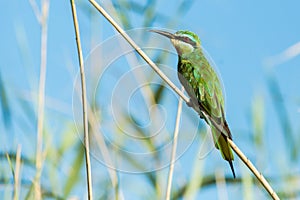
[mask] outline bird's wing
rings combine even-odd
[[[190,98],[191,104],[190,106],[194,108],[197,112],[198,113],[200,114],[200,117],[204,118],[201,115],[201,113],[199,107],[199,102],[197,98],[197,96],[194,90],[187,79],[180,73],[178,71],[178,77],[180,82],[184,88],[185,90],[188,94]]]
[[[198,76],[198,91],[196,91],[196,95],[198,92],[198,96],[199,104],[204,108],[202,108],[212,119],[224,129],[223,134],[231,139],[232,136],[225,118],[224,107],[224,101],[222,89],[219,79],[213,68],[211,67],[206,59],[201,59],[202,63],[201,63],[200,67],[194,69],[195,76]]]
[[[178,77],[181,83],[184,87],[190,98],[192,106],[202,118],[204,118],[209,125],[211,120],[206,118],[201,112],[202,111],[208,115],[217,123],[222,127],[224,127],[224,135],[231,138],[231,135],[227,124],[224,117],[224,111],[223,107],[224,103],[223,97],[222,90],[219,80],[213,69],[206,60],[201,59],[200,61],[195,59],[201,63],[192,63],[188,60],[180,60],[179,64],[179,69],[187,69],[189,70],[179,72]]]

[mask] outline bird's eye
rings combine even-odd
[[[183,37],[182,40],[187,43],[193,45],[191,46],[195,46],[197,44],[188,37]]]
[[[189,43],[192,41],[187,37],[185,37],[183,38],[184,42]]]

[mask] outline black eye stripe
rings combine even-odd
[[[196,43],[189,38],[190,37],[179,36],[178,39],[182,41],[192,45],[192,46],[196,46]]]

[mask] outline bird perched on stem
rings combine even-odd
[[[178,77],[188,94],[190,98],[189,106],[194,108],[205,121],[210,126],[216,148],[220,150],[222,157],[229,162],[234,177],[235,179],[235,173],[232,161],[234,160],[234,158],[230,145],[226,139],[232,139],[232,136],[225,118],[224,104],[224,100],[221,85],[218,76],[206,58],[201,47],[200,40],[196,34],[190,31],[182,30],[178,31],[174,34],[165,31],[157,30],[151,30],[149,31],[154,32],[164,36],[170,39],[178,54]],[[216,122],[221,129],[216,126]]]

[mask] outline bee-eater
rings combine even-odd
[[[233,164],[232,162],[234,159],[232,151],[227,139],[232,139],[232,136],[225,118],[224,104],[224,100],[221,85],[218,76],[206,58],[201,47],[201,43],[199,38],[194,32],[183,30],[178,31],[174,34],[165,31],[157,30],[151,30],[149,31],[154,32],[169,38],[176,50],[178,55],[178,64],[177,68],[178,72],[178,77],[181,83],[184,87],[190,98],[189,106],[193,107],[206,122],[210,126],[216,148],[220,150],[222,157],[229,162],[234,177],[235,179],[235,174]],[[218,127],[222,127],[222,131],[215,126],[212,120],[220,126]],[[204,116],[202,112],[206,113],[210,118]]]

